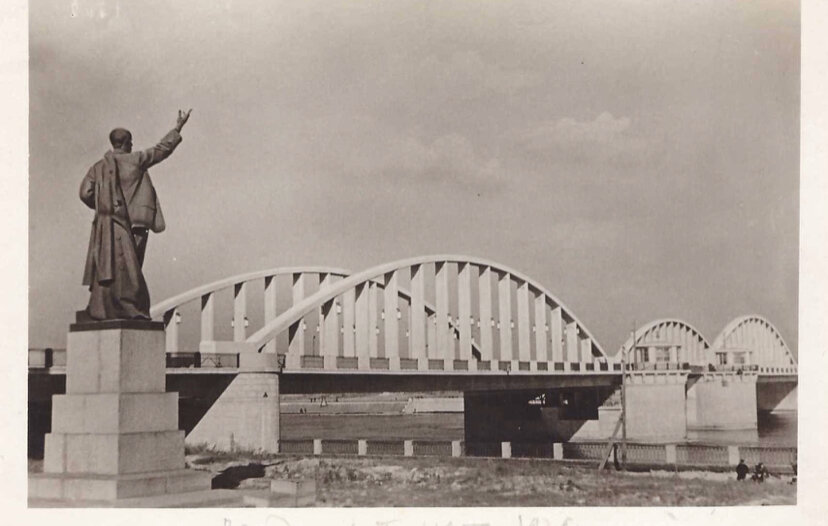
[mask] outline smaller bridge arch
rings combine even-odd
[[[668,318],[651,321],[635,330],[635,343],[631,334],[622,346],[619,352],[631,352],[627,361],[632,364],[631,368],[648,369],[673,369],[689,367],[706,367],[710,360],[709,344],[705,337],[694,327],[684,320]]]
[[[797,369],[797,361],[790,349],[777,329],[770,321],[760,315],[752,314],[740,316],[734,319],[725,326],[713,342],[711,349],[711,362],[718,367],[740,366],[748,365],[757,367],[761,374],[795,374]]]
[[[307,267],[280,267],[250,272],[229,277],[197,287],[167,299],[153,306],[150,310],[150,314],[153,319],[162,318],[165,324],[166,348],[167,353],[178,353],[181,349],[179,324],[192,320],[182,320],[182,310],[187,304],[199,303],[199,339],[197,345],[186,347],[188,351],[205,349],[204,345],[213,345],[217,340],[216,322],[217,316],[217,297],[223,290],[232,289],[233,299],[230,314],[233,342],[243,342],[247,335],[249,322],[248,315],[248,290],[258,282],[263,282],[262,309],[264,324],[275,318],[277,314],[277,280],[287,280],[290,291],[290,304],[300,301],[307,295],[307,290],[312,284],[324,287],[349,275],[347,270],[335,267],[309,266]]]
[[[150,313],[152,318],[162,318],[165,324],[166,338],[166,352],[171,353],[179,352],[181,335],[178,326],[182,322],[181,311],[185,305],[200,301],[200,340],[196,348],[200,350],[205,348],[203,344],[215,347],[216,339],[216,297],[222,290],[233,289],[233,301],[231,317],[234,342],[242,342],[248,333],[248,304],[247,291],[258,281],[264,281],[263,311],[265,324],[277,316],[276,298],[277,278],[289,280],[291,306],[305,298],[310,287],[318,285],[318,290],[327,287],[351,274],[348,270],[334,267],[309,266],[307,267],[281,267],[250,272],[229,277],[200,286],[165,300],[151,307]],[[397,293],[402,301],[411,301],[410,293],[406,290],[398,288]],[[427,315],[434,315],[435,309],[431,304],[425,303],[424,308]],[[374,280],[370,285],[380,290],[384,290],[384,284],[379,280]],[[275,352],[275,342],[271,340],[268,344],[268,352]],[[302,333],[309,332],[307,325],[303,323]],[[473,348],[474,354],[479,355],[476,343]],[[456,333],[454,323],[450,324]]]

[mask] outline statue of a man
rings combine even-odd
[[[147,169],[169,157],[182,140],[180,133],[190,116],[191,111],[179,111],[176,125],[155,147],[136,152],[132,152],[132,134],[127,130],[118,127],[109,134],[112,149],[88,171],[80,186],[80,199],[95,212],[82,284],[88,285],[91,293],[85,315],[94,320],[125,319],[149,319],[150,297],[142,272],[142,267],[150,229],[157,233],[164,230],[165,225],[158,199]]]

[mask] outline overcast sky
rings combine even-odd
[[[274,2],[37,0],[30,2],[30,346],[63,346],[74,311],[84,307],[89,296],[81,281],[92,213],[76,197],[81,178],[108,148],[107,133],[116,125],[130,128],[137,148],[150,146],[174,125],[177,108],[194,108],[181,145],[172,158],[151,170],[169,228],[150,240],[145,271],[154,303],[198,285],[241,272],[286,265],[330,265],[358,270],[403,257],[439,253],[467,254],[500,262],[533,277],[565,303],[611,354],[625,341],[632,323],[673,316],[691,323],[711,340],[731,318],[752,312],[770,318],[796,353],[799,135],[799,6],[787,1],[533,2]]]

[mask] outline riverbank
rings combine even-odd
[[[613,469],[598,470],[594,463],[560,462],[534,459],[365,457],[359,458],[297,456],[218,452],[203,450],[186,455],[187,468],[212,473],[213,487],[246,491],[268,490],[271,480],[316,481],[315,507],[481,507],[618,506],[703,506],[796,505],[796,485],[790,483],[790,476],[773,476],[765,483],[737,482],[731,470],[724,472],[694,470],[672,471],[658,469],[619,473]],[[42,471],[42,461],[29,460],[29,473]]]
[[[357,458],[327,457],[317,458],[241,455],[233,458],[202,453],[187,456],[189,467],[212,472],[223,487],[246,489],[268,489],[271,479],[315,480],[317,485],[316,507],[451,507],[484,506],[510,507],[547,506],[721,506],[744,505],[792,505],[796,503],[796,486],[789,484],[790,477],[773,477],[767,483],[736,482],[734,474],[702,471],[671,472],[661,470],[633,473],[610,470],[598,471],[595,466],[542,460],[462,458],[403,458],[391,457]]]

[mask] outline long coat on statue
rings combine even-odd
[[[143,251],[146,247],[147,231],[160,232],[166,228],[158,199],[147,169],[167,158],[183,140],[175,128],[165,135],[157,145],[148,149],[134,152],[110,151],[91,168],[81,183],[80,199],[96,212],[91,234],[82,284],[89,286],[91,292],[87,315],[96,320],[117,319],[149,318],[150,301],[147,286],[142,273]],[[143,241],[139,250],[134,231],[137,227],[142,233]]]
[[[91,167],[81,186],[81,200],[96,212],[92,227],[82,284],[89,286],[91,293],[87,313],[93,320],[149,318],[150,297],[137,253],[130,219],[118,175],[118,169],[112,152],[107,152],[104,158]]]

